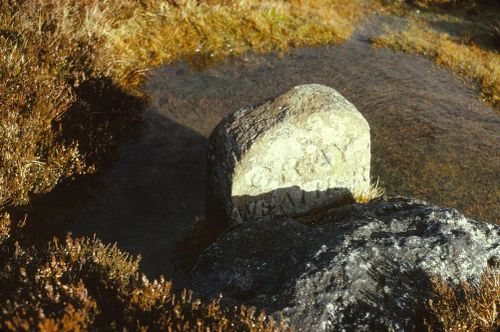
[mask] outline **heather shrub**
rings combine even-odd
[[[68,6],[69,1],[24,1],[2,0],[0,4],[0,199],[0,205],[24,205],[28,203],[30,195],[48,192],[63,180],[78,174],[93,172],[103,151],[107,151],[117,144],[122,131],[137,120],[137,112],[140,107],[140,101],[131,104],[119,103],[98,108],[95,99],[105,100],[106,87],[110,90],[114,83],[96,70],[96,56],[101,37],[85,25],[85,4]],[[114,90],[115,95],[127,95],[124,91]],[[96,93],[86,93],[89,89]]]
[[[0,330],[5,331],[32,331],[119,330],[188,330],[205,331],[209,330],[248,331],[279,331],[288,329],[283,323],[275,322],[261,313],[242,307],[230,312],[221,309],[217,300],[205,304],[194,298],[190,292],[184,291],[177,296],[171,292],[171,282],[161,279],[152,281],[138,272],[139,259],[121,251],[114,245],[106,245],[96,238],[88,239],[83,238],[75,239],[68,235],[64,241],[54,239],[47,245],[37,249],[33,247],[21,247],[12,235],[21,231],[21,225],[12,225],[8,217],[4,217],[0,224]]]
[[[50,40],[51,27],[42,25],[37,32],[30,25],[19,31],[8,30],[10,26],[22,25],[19,21],[33,19],[14,16],[9,20],[4,13],[6,4],[2,3],[2,9],[0,43],[2,58],[0,62],[0,99],[0,152],[1,156],[0,179],[0,203],[24,204],[28,202],[28,193],[33,192],[43,192],[51,190],[61,177],[84,171],[83,161],[76,142],[62,142],[60,131],[54,127],[54,122],[60,119],[76,98],[70,86],[66,81],[69,71],[64,71],[63,65],[73,67],[85,59],[74,60],[75,56],[81,52],[77,44],[74,49],[67,48],[67,53],[53,51],[60,46]],[[47,33],[48,38],[42,38],[41,33]]]

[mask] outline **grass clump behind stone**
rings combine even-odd
[[[135,83],[126,76],[133,72],[142,74],[152,66],[182,59],[198,66],[204,66],[232,55],[240,55],[247,51],[265,52],[276,51],[284,52],[291,47],[324,45],[344,41],[349,38],[355,26],[368,6],[361,1],[336,0],[252,1],[245,0],[215,1],[199,1],[187,0],[178,6],[158,1],[151,1],[108,35],[109,40],[106,51],[112,58],[112,70],[123,80],[131,84]]]

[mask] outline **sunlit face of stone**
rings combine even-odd
[[[218,197],[214,202],[221,201],[226,214],[232,221],[242,221],[263,217],[302,214],[321,206],[352,202],[353,196],[369,192],[370,185],[370,130],[367,122],[354,106],[335,90],[321,85],[311,84],[296,87],[275,99],[257,106],[240,109],[225,120],[214,134],[211,147],[214,157],[211,162],[215,163],[211,169],[211,186]]]
[[[342,187],[354,189],[359,192],[361,188],[369,188],[369,168],[370,156],[369,131],[365,128],[353,128],[353,126],[365,126],[364,120],[361,121],[351,114],[337,112],[333,119],[328,109],[323,112],[316,112],[303,120],[299,118],[296,122],[278,126],[259,138],[240,162],[233,179],[232,196],[248,195],[255,196],[281,188],[298,187],[305,191],[322,191],[336,187]]]

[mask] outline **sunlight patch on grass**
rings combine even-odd
[[[224,4],[210,4],[187,1],[184,5],[176,6],[156,2],[139,10],[128,20],[115,29],[106,33],[107,42],[104,52],[111,57],[110,70],[124,82],[135,85],[137,77],[150,67],[183,59],[193,64],[200,66],[222,59],[230,55],[239,55],[247,51],[266,52],[275,51],[282,52],[294,46],[313,46],[344,41],[349,38],[365,7],[360,1],[336,0],[272,1],[244,1],[229,1]]]
[[[445,33],[439,33],[413,22],[408,29],[402,32],[389,32],[384,35],[375,38],[373,42],[376,47],[389,47],[401,51],[412,53],[421,54],[432,58],[440,65],[450,68],[461,76],[476,80],[480,85],[483,99],[492,104],[498,109],[500,108],[500,56],[498,52],[484,50],[473,44],[466,44],[454,39],[449,35]]]

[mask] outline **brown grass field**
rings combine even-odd
[[[475,35],[461,38],[433,30],[429,24],[436,15],[447,15],[442,6],[452,6],[458,12],[476,8],[473,1],[417,1],[413,4],[427,8],[439,5],[434,14],[418,19],[409,14],[415,9],[399,2],[350,0],[219,0],[196,1],[124,0],[0,0],[0,329],[16,331],[73,331],[103,328],[138,330],[146,329],[264,331],[288,330],[284,323],[276,322],[250,308],[241,308],[229,313],[221,310],[216,300],[206,304],[194,299],[186,292],[176,296],[170,292],[171,283],[162,279],[151,281],[138,272],[138,260],[96,239],[74,239],[69,236],[47,242],[34,241],[30,229],[38,229],[31,209],[33,201],[50,193],[59,187],[97,172],[115,159],[117,148],[140,127],[140,112],[148,100],[139,88],[151,68],[183,59],[199,67],[249,51],[264,52],[285,52],[292,47],[327,45],[347,40],[361,20],[373,11],[397,13],[410,16],[412,22],[405,31],[388,32],[374,40],[374,45],[428,56],[462,76],[473,79],[480,85],[484,100],[496,106],[500,105],[500,58],[497,50],[488,49],[475,42]],[[436,299],[429,304],[426,323],[430,330],[495,330],[500,324],[497,312],[500,288],[498,272],[486,271],[482,284],[475,287],[464,284],[457,291],[442,281],[436,281]],[[499,34],[500,27],[493,22],[482,28],[486,34]],[[373,197],[379,195],[382,189],[374,187]]]

